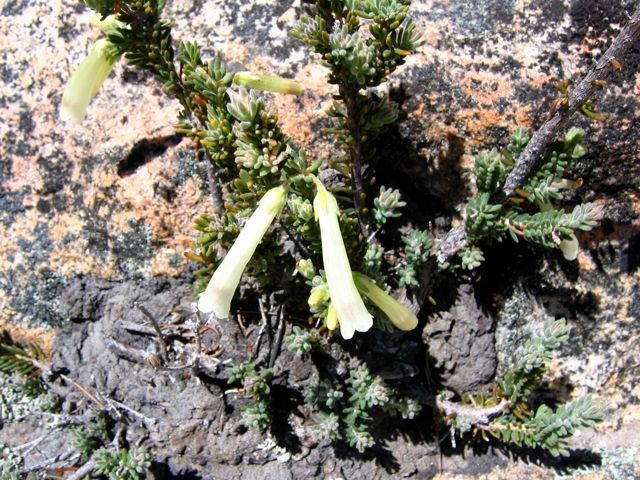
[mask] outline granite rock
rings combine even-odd
[[[153,301],[158,315],[190,309],[192,265],[183,256],[192,243],[194,217],[211,209],[204,165],[196,159],[189,141],[175,135],[173,125],[179,106],[154,79],[119,62],[91,105],[83,126],[64,125],[57,116],[64,83],[99,33],[89,25],[89,11],[71,2],[3,0],[0,4],[0,28],[3,54],[0,58],[0,237],[0,325],[19,339],[41,341],[54,355],[56,369],[73,372],[81,382],[138,408],[147,416],[167,419],[151,437],[157,448],[156,478],[199,475],[203,478],[443,478],[438,469],[460,478],[553,478],[555,473],[496,451],[479,451],[439,457],[427,413],[412,424],[376,425],[384,447],[363,458],[323,442],[301,446],[289,462],[278,461],[277,450],[238,428],[239,399],[227,415],[221,398],[193,379],[154,376],[151,368],[119,359],[104,346],[111,337],[141,342],[118,329],[119,322],[131,317],[133,301]],[[489,382],[493,369],[503,370],[512,351],[548,317],[566,316],[574,339],[558,353],[539,396],[564,400],[588,393],[609,403],[606,423],[576,438],[575,449],[597,449],[600,465],[579,464],[596,478],[632,478],[638,471],[640,397],[637,366],[640,184],[640,77],[637,72],[640,48],[636,46],[598,105],[607,120],[597,124],[577,115],[572,124],[587,129],[589,151],[571,175],[584,178],[584,186],[568,199],[568,204],[589,201],[605,205],[605,220],[593,232],[578,234],[582,249],[577,262],[569,265],[556,254],[528,246],[502,245],[489,250],[479,276],[458,279],[434,292],[438,306],[420,314],[424,332],[351,347],[389,378],[411,382],[423,375],[426,352],[445,369],[440,384],[462,391]],[[469,174],[475,152],[503,144],[517,124],[533,129],[543,121],[557,94],[554,83],[562,79],[578,80],[618,32],[635,3],[629,0],[420,0],[412,3],[426,42],[381,90],[400,104],[400,120],[380,147],[379,177],[387,187],[401,188],[408,203],[405,213],[418,225],[442,228],[459,221],[463,204],[474,188]],[[333,91],[309,49],[286,33],[301,11],[302,1],[169,1],[166,10],[178,39],[198,40],[207,54],[219,53],[234,67],[292,77],[308,88],[302,98],[270,97],[271,108],[278,112],[283,129],[314,158],[331,159],[337,147],[321,129],[330,124],[324,115]],[[300,386],[319,375],[320,365],[305,366],[283,356],[277,368],[290,369],[290,381]],[[23,424],[0,429],[0,443],[27,441]],[[228,355],[244,355],[240,329],[228,324]],[[295,430],[297,414],[284,411],[282,425]],[[56,433],[51,444],[54,450],[65,440]],[[279,393],[289,395],[286,381]],[[143,430],[133,428],[130,440]],[[215,429],[223,417],[228,425]],[[458,300],[445,301],[459,291]]]

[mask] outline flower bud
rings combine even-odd
[[[328,310],[326,318],[326,325],[328,330],[333,331],[338,327],[338,319],[337,314],[335,308],[332,303],[328,306]]]
[[[353,277],[356,287],[362,293],[381,309],[398,329],[406,331],[413,330],[418,325],[418,319],[407,307],[396,300],[378,286],[368,277],[358,272],[354,272]]]
[[[316,272],[313,262],[309,259],[300,259],[297,264],[296,267],[299,273],[304,277],[310,280],[315,276]]]
[[[571,234],[570,238],[561,240],[559,247],[562,252],[565,259],[571,261],[575,260],[577,258],[579,250],[579,243],[575,235]]]
[[[276,76],[262,75],[254,74],[250,72],[239,72],[235,74],[233,81],[237,84],[252,89],[277,93],[299,95],[303,93],[304,87],[295,81]]]
[[[329,298],[329,293],[324,285],[320,285],[312,288],[311,293],[308,299],[308,304],[311,309],[316,310],[321,306],[323,302]]]

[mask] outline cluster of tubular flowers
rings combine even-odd
[[[401,330],[411,330],[417,326],[418,321],[415,315],[406,307],[394,299],[365,275],[351,270],[339,224],[339,209],[334,197],[319,180],[315,179],[317,191],[313,204],[316,219],[319,223],[321,233],[323,262],[330,303],[327,311],[326,324],[328,329],[333,330],[339,327],[342,338],[351,339],[356,331],[367,332],[373,325],[373,318],[366,307],[360,293],[364,295],[387,315],[393,324]],[[273,221],[283,208],[286,196],[285,187],[279,186],[268,191],[259,202],[257,208],[246,223],[232,247],[214,273],[206,289],[199,295],[198,308],[203,314],[212,313],[220,319],[229,316],[231,302],[247,264]],[[313,290],[309,303],[318,303],[315,297],[321,294],[324,300],[326,293]]]

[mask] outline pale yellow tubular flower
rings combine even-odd
[[[264,75],[260,75],[249,72],[239,72],[235,74],[233,81],[237,84],[248,88],[276,93],[300,95],[304,92],[304,88],[302,85],[295,81],[276,76]]]
[[[78,124],[82,123],[89,103],[98,91],[101,85],[111,72],[116,59],[111,53],[111,45],[107,39],[101,39],[92,46],[88,55],[77,68],[65,86],[60,111],[60,116],[63,121],[71,121]]]
[[[354,271],[353,276],[356,287],[362,293],[381,309],[389,318],[396,328],[405,331],[413,330],[418,325],[418,319],[407,307],[399,302],[379,287],[368,277],[360,273]]]
[[[259,202],[257,208],[246,223],[229,251],[213,275],[205,291],[199,295],[198,308],[204,314],[213,312],[217,318],[223,318],[229,315],[231,301],[240,281],[243,272],[261,240],[275,218],[283,208],[286,197],[285,187],[279,186],[268,191]]]
[[[366,332],[372,327],[373,323],[372,315],[368,312],[355,286],[343,239],[340,230],[338,219],[339,209],[334,196],[328,192],[320,181],[315,179],[317,191],[313,204],[316,218],[319,222],[321,233],[323,262],[331,301],[336,313],[342,337],[346,339],[352,338],[355,331]]]

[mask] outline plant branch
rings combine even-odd
[[[517,188],[521,187],[537,164],[547,146],[556,138],[571,116],[589,100],[594,97],[616,69],[620,67],[620,62],[630,49],[640,41],[640,7],[638,7],[626,25],[594,67],[587,74],[576,87],[567,94],[565,105],[561,106],[535,133],[518,159],[515,166],[508,176],[503,189],[505,197],[512,196]]]
[[[568,94],[563,104],[554,113],[533,135],[522,154],[518,158],[515,165],[506,180],[502,193],[504,199],[513,195],[516,189],[522,187],[550,143],[554,141],[574,113],[584,106],[587,101],[593,98],[621,64],[620,62],[633,46],[640,42],[640,6],[634,13],[627,24],[595,65],[578,84]],[[464,230],[464,223],[453,228],[440,240],[435,243],[434,254],[440,264],[446,262],[460,250],[468,245]]]
[[[366,238],[370,237],[372,230],[370,219],[366,211],[363,171],[364,167],[364,155],[362,138],[363,134],[360,123],[361,113],[358,103],[359,89],[357,86],[341,84],[339,89],[341,98],[344,102],[347,111],[346,126],[349,131],[350,142],[349,145],[349,151],[351,163],[351,174],[354,190],[354,201],[356,213],[358,218],[362,235]]]
[[[435,407],[447,416],[466,417],[470,419],[474,425],[484,425],[488,424],[491,418],[505,413],[511,404],[510,400],[503,400],[497,405],[486,407],[475,407],[468,405],[459,404],[451,401],[435,397]]]
[[[164,336],[161,330],[158,322],[145,306],[138,302],[134,302],[134,306],[145,316],[152,326],[159,340],[161,347],[161,357],[166,364],[167,360],[168,345]]]
[[[95,470],[97,465],[93,459],[91,459],[81,467],[68,477],[68,480],[80,480],[91,474]]]

